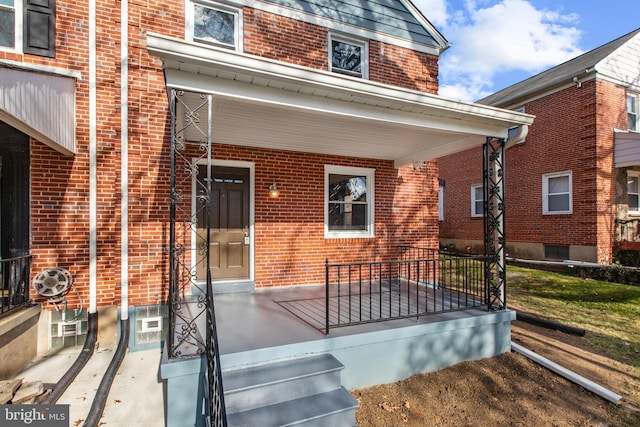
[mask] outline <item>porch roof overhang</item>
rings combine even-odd
[[[439,96],[261,58],[155,34],[147,34],[147,47],[150,54],[159,57],[163,63],[167,88],[213,94],[213,140],[219,143],[345,156],[392,160],[396,167],[432,159],[482,145],[488,137],[507,138],[509,128],[520,127],[523,136],[535,118],[530,115],[483,105],[449,100]]]

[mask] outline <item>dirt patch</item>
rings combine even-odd
[[[418,375],[400,382],[351,391],[361,405],[355,416],[360,427],[375,426],[599,426],[640,426],[640,379],[632,374],[628,366],[611,360],[592,351],[580,337],[515,321],[512,330],[513,341],[623,396],[622,404],[616,406],[542,367],[517,353],[507,353],[494,358],[462,363],[438,372]]]

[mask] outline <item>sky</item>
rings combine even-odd
[[[440,95],[457,100],[475,101],[616,39],[640,27],[640,0],[412,0],[423,14],[450,43],[451,47],[443,53],[440,59]]]

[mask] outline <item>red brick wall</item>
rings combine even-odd
[[[624,90],[610,83],[590,81],[530,102],[525,105],[525,112],[537,116],[525,142],[506,150],[506,218],[507,242],[542,243],[556,245],[573,245],[597,247],[599,262],[609,262],[611,258],[611,243],[615,210],[615,183],[613,167],[613,129],[626,127]],[[441,225],[441,238],[482,239],[482,222],[470,218],[470,185],[482,182],[482,153],[479,149],[439,159],[440,177],[446,179],[444,211],[445,220]],[[572,170],[573,194],[573,214],[542,215],[542,174]]]
[[[453,155],[442,157],[437,162],[440,178],[445,179],[444,193],[443,197],[444,201],[444,221],[440,222],[440,237],[454,239],[483,240],[483,218],[471,217],[471,195],[470,191],[472,185],[482,184],[483,156],[482,146]]]
[[[256,161],[256,277],[258,286],[315,283],[322,280],[324,258],[336,261],[384,257],[392,246],[402,243],[437,246],[437,202],[435,165],[429,164],[416,173],[410,168],[397,170],[388,162],[217,146],[216,157]],[[169,150],[169,117],[166,92],[160,60],[147,54],[146,32],[155,32],[178,38],[184,37],[184,6],[183,2],[134,1],[129,3],[129,139],[129,288],[131,305],[151,304],[166,301],[168,292]],[[89,296],[89,131],[88,6],[86,2],[57,0],[56,59],[0,52],[1,58],[80,71],[82,77],[77,80],[76,117],[76,156],[66,157],[36,141],[31,142],[31,225],[32,251],[35,256],[32,273],[53,265],[69,269],[86,307]],[[120,1],[100,2],[97,9],[97,163],[98,195],[97,218],[98,241],[97,266],[98,306],[120,304],[121,215],[120,36]],[[324,240],[322,196],[324,163],[376,167],[376,239]],[[327,69],[327,29],[244,8],[244,52],[319,69]],[[437,57],[372,41],[370,52],[370,72],[373,80],[433,93],[437,92]],[[282,195],[278,200],[266,199],[266,191],[275,171],[279,173]],[[76,294],[69,293],[69,308],[79,305]]]
[[[243,11],[244,19],[244,52],[250,54],[322,70],[328,70],[328,46],[329,30],[324,27],[299,21],[265,12],[245,7]],[[435,94],[438,90],[438,60],[437,56],[427,54],[373,40],[369,40],[369,80],[401,87]]]
[[[596,89],[598,102],[596,131],[598,135],[595,151],[598,160],[596,185],[597,203],[595,207],[597,214],[597,226],[598,258],[599,262],[608,263],[612,261],[612,250],[615,237],[616,197],[616,184],[614,160],[615,137],[612,129],[627,129],[626,100],[626,89],[607,81],[598,81]]]
[[[214,145],[215,160],[249,161],[255,163],[255,274],[256,286],[261,287],[306,284],[320,284],[324,282],[324,263],[327,258],[331,263],[340,262],[372,261],[397,258],[396,246],[412,244],[422,246],[437,247],[437,183],[433,164],[429,164],[416,171],[411,167],[395,169],[390,161],[351,158],[225,145]],[[324,239],[324,175],[325,165],[375,168],[375,238]],[[276,199],[268,197],[268,188],[273,182],[277,183],[281,195]]]

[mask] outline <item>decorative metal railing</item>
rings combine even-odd
[[[403,257],[408,257],[412,254],[436,254],[428,258],[404,259],[389,261],[331,264],[326,260],[325,267],[325,334],[332,328],[399,319],[419,317],[443,312],[463,310],[485,305],[485,256],[463,256],[427,249],[404,246],[399,248]]]
[[[170,97],[171,125],[170,228],[169,232],[170,244],[169,289],[170,325],[168,338],[169,358],[199,357],[204,354],[207,358],[206,393],[208,404],[208,420],[210,426],[227,426],[224,400],[211,277],[209,267],[211,187],[212,94],[199,94],[172,89]],[[198,164],[206,164],[206,177],[200,177]],[[206,278],[197,278],[198,269],[206,271]]]
[[[631,218],[627,219],[616,219],[616,242],[640,242],[640,218]]]
[[[484,219],[486,302],[490,310],[500,310],[506,308],[506,242],[505,235],[504,160],[505,140],[488,137],[483,147],[483,166],[484,178],[483,182],[484,198]]]
[[[2,275],[2,281],[0,289],[0,315],[27,305],[30,303],[30,296],[29,292],[30,288],[29,278],[30,266],[34,255],[26,255],[22,256],[0,260],[0,267]]]

